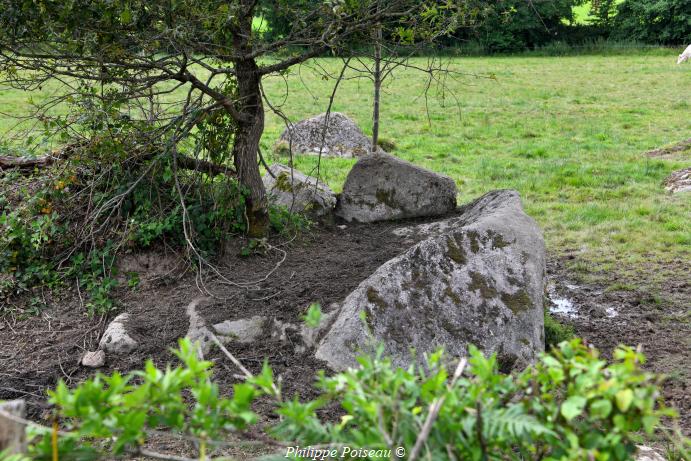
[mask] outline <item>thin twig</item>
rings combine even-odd
[[[412,450],[408,461],[413,461],[417,458],[421,451],[422,447],[428,439],[431,429],[447,396],[443,396],[430,405],[430,411]],[[460,377],[467,363],[467,358],[462,358],[459,362],[448,389],[452,388]]]

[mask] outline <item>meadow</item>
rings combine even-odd
[[[424,167],[447,174],[458,183],[461,204],[497,187],[518,189],[526,209],[543,227],[549,252],[555,256],[574,255],[573,269],[587,278],[605,272],[618,272],[622,287],[650,284],[651,288],[669,276],[690,277],[678,270],[691,254],[691,198],[686,194],[668,195],[661,183],[671,171],[689,166],[691,151],[668,160],[649,158],[643,152],[691,137],[691,102],[682,94],[691,84],[691,69],[674,64],[674,55],[666,56],[615,56],[454,58],[451,68],[467,75],[448,80],[444,102],[433,88],[426,108],[424,94],[426,76],[409,70],[397,73],[387,86],[383,98],[381,136],[395,144],[394,154]],[[305,67],[288,78],[290,92],[286,95],[283,80],[265,85],[273,100],[284,100],[283,110],[294,121],[324,111],[333,85]],[[368,135],[371,131],[371,84],[366,80],[348,80],[340,86],[333,108],[354,118]],[[338,191],[353,161],[342,159],[322,159],[319,173]],[[263,143],[268,152],[284,127],[279,117],[269,116]],[[317,166],[315,157],[297,157],[295,167],[309,173]],[[324,60],[320,63],[334,72],[339,64],[337,60]]]
[[[493,189],[510,188],[520,191],[527,212],[542,225],[550,255],[569,258],[570,270],[591,281],[617,273],[615,290],[644,286],[654,291],[666,278],[688,279],[688,261],[691,256],[691,199],[688,194],[668,195],[661,182],[673,171],[690,165],[691,151],[683,152],[670,159],[648,158],[646,151],[691,137],[691,101],[685,94],[691,86],[691,66],[676,66],[674,49],[667,55],[448,58],[447,62],[456,73],[441,85],[434,84],[425,99],[426,75],[412,70],[399,70],[386,82],[383,96],[381,137],[395,145],[392,154],[450,176],[458,183],[460,204]],[[337,74],[341,60],[320,58],[318,66],[306,64],[284,77],[273,77],[263,84],[271,102],[294,121],[326,111],[335,79],[323,77],[322,68]],[[356,120],[366,134],[371,134],[372,85],[368,79],[347,79],[340,84],[332,110],[344,113]],[[30,98],[40,98],[42,94],[0,90],[3,107],[0,117],[0,137],[15,123],[9,115],[27,114]],[[336,191],[340,190],[354,159],[321,159],[319,175]],[[273,152],[273,146],[285,125],[267,106],[267,120],[261,148],[273,161],[288,162]],[[308,174],[316,171],[317,157],[297,156],[294,165]]]

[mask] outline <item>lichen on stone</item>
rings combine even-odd
[[[472,291],[476,290],[480,290],[480,295],[483,300],[491,299],[497,297],[497,290],[492,286],[488,282],[485,276],[478,272],[474,271],[468,271],[471,278],[471,282],[468,286],[468,289]]]
[[[454,261],[459,264],[466,264],[467,260],[466,256],[462,247],[457,242],[453,236],[449,235],[447,238],[447,248],[448,246],[447,256]]]
[[[444,294],[448,297],[458,306],[460,306],[462,302],[462,300],[459,295],[455,293],[449,285],[448,284],[444,291]]]
[[[528,293],[525,289],[521,289],[515,293],[502,293],[501,298],[505,305],[515,314],[528,310],[532,307],[532,301]]]
[[[396,191],[392,189],[388,190],[381,189],[377,189],[375,195],[378,202],[387,206],[394,209],[401,208],[396,202],[394,198],[395,192]]]
[[[477,253],[480,249],[480,243],[481,239],[479,234],[478,232],[473,230],[470,230],[466,232],[466,236],[468,237],[470,244],[470,249],[473,253]]]
[[[385,309],[387,306],[386,302],[380,297],[376,289],[372,287],[368,287],[366,294],[367,298],[370,303],[374,304],[380,308]]]
[[[494,249],[502,249],[510,245],[510,242],[507,242],[501,234],[492,230],[488,230],[487,235],[491,243],[491,247],[494,251]]]
[[[276,176],[276,180],[275,187],[279,190],[285,192],[293,192],[293,189],[289,175],[285,172],[281,172]]]

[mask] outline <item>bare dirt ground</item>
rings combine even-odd
[[[666,375],[663,392],[667,404],[675,406],[680,414],[680,424],[685,434],[691,434],[691,276],[687,261],[680,260],[672,263],[666,272],[676,274],[676,278],[667,278],[661,290],[651,293],[644,290],[632,291],[609,291],[604,287],[615,285],[618,281],[615,274],[601,274],[602,285],[584,285],[573,281],[578,278],[565,267],[571,256],[560,258],[551,258],[548,264],[549,284],[548,289],[553,302],[552,310],[555,317],[563,323],[573,325],[576,334],[600,350],[605,357],[610,357],[613,349],[618,345],[640,346],[647,358],[646,369]]]
[[[664,159],[674,158],[680,156],[682,153],[691,152],[691,138],[690,138],[674,144],[651,150],[645,153],[646,156]]]
[[[661,294],[634,291],[607,291],[600,286],[580,286],[567,268],[568,256],[551,259],[548,265],[550,294],[563,311],[556,318],[574,326],[577,334],[601,350],[606,357],[617,344],[641,345],[649,360],[646,368],[669,375],[663,391],[667,402],[679,409],[683,431],[691,434],[691,316],[690,312],[691,284],[687,264],[682,260],[670,271],[679,277],[667,280]],[[204,305],[200,312],[209,323],[264,314],[283,321],[298,322],[311,302],[320,302],[324,307],[341,300],[380,265],[405,250],[411,243],[392,234],[393,229],[411,222],[358,225],[317,227],[280,247],[288,253],[286,259],[270,277],[252,290],[231,286],[211,277],[205,280],[207,288],[219,298]],[[54,294],[46,293],[47,308],[38,315],[8,315],[0,319],[0,399],[24,398],[29,402],[29,417],[39,421],[47,415],[46,392],[61,379],[73,385],[96,372],[78,365],[84,351],[95,350],[106,325],[115,315],[87,317],[79,291],[73,288]],[[184,310],[190,301],[200,295],[193,271],[180,275],[175,272],[176,265],[162,255],[154,255],[129,265],[149,273],[136,290],[121,288],[117,293],[119,312],[129,312],[132,318],[129,324],[141,347],[126,357],[109,356],[102,372],[127,371],[142,367],[148,357],[160,366],[175,360],[169,350],[187,332],[188,320]],[[281,376],[285,396],[315,397],[313,385],[316,371],[324,365],[308,355],[297,355],[292,345],[271,337],[259,342],[248,346],[233,344],[230,349],[252,372],[259,371],[264,360],[268,360],[277,375]],[[243,243],[237,241],[221,260],[221,272],[227,279],[238,281],[265,274],[273,268],[281,255],[275,251],[243,258],[238,254]],[[214,375],[224,390],[237,381],[235,369],[215,348],[210,358],[217,362]]]
[[[164,256],[154,256],[148,264],[140,258],[127,268],[150,266],[151,281],[144,273],[139,288],[135,290],[120,288],[116,294],[119,310],[106,316],[87,317],[80,294],[75,288],[44,296],[49,307],[37,315],[8,315],[0,319],[0,399],[28,399],[31,417],[40,418],[45,408],[45,393],[60,379],[74,385],[95,371],[79,366],[79,360],[86,350],[96,350],[101,335],[110,320],[120,312],[130,312],[129,332],[141,344],[136,351],[125,357],[109,356],[102,372],[127,371],[142,367],[147,358],[152,358],[158,366],[175,360],[169,351],[187,331],[189,325],[185,309],[190,302],[201,295],[193,270],[180,277],[168,269],[176,267]],[[341,300],[380,265],[405,250],[411,244],[392,234],[391,230],[403,224],[382,223],[373,225],[350,225],[343,229],[337,227],[315,228],[282,247],[287,253],[286,259],[268,279],[251,290],[230,286],[208,276],[204,286],[218,298],[204,304],[200,311],[205,320],[212,323],[257,315],[269,315],[279,320],[297,323],[312,302],[318,302],[325,306]],[[268,359],[276,374],[282,376],[286,396],[298,393],[304,397],[312,396],[315,371],[325,367],[313,358],[297,356],[292,347],[270,337],[250,346],[235,345],[231,350],[250,370],[259,371],[264,360]],[[220,271],[228,280],[246,281],[261,277],[275,267],[282,254],[270,250],[265,255],[238,256],[243,243],[237,240],[220,262]],[[236,382],[233,371],[219,352],[209,358],[219,360],[214,373],[221,386]]]

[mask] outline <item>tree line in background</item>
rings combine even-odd
[[[558,43],[575,46],[601,41],[626,42],[636,42],[652,45],[681,45],[691,41],[691,0],[494,0],[488,1],[470,0],[463,3],[462,16],[458,21],[459,27],[453,32],[437,42],[443,46],[474,50],[479,53],[503,53],[530,50]],[[272,39],[286,34],[291,25],[290,20],[280,14],[281,9],[275,6],[285,0],[266,0],[262,10],[267,23],[265,37]],[[588,13],[587,19],[575,18],[574,8],[580,8]],[[299,0],[303,3],[321,3],[321,0]]]

